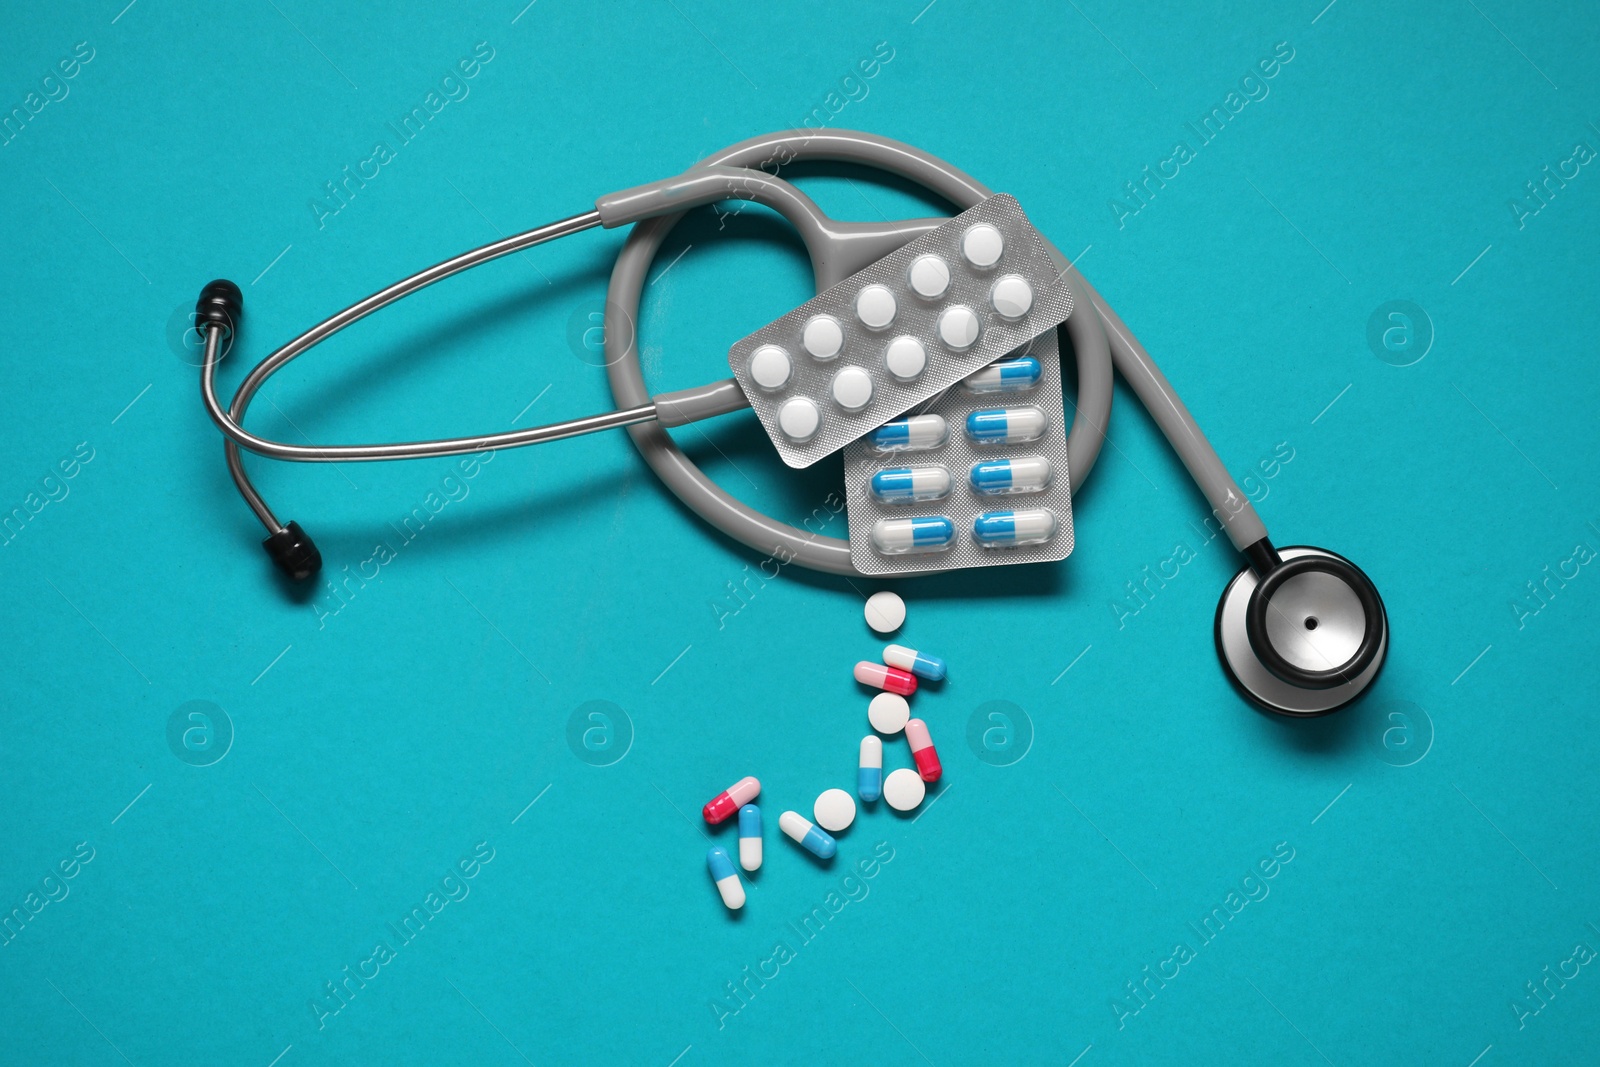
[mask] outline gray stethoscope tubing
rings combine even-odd
[[[1071,315],[1066,324],[1078,367],[1078,408],[1068,437],[1068,470],[1074,486],[1082,486],[1100,451],[1111,406],[1113,361],[1153,416],[1240,551],[1267,538],[1265,526],[1161,371],[1112,309],[1052,244],[1048,246],[1074,293],[1088,298],[1097,315]],[[814,534],[774,520],[733,499],[702,472],[660,428],[634,424],[628,431],[647,463],[684,503],[714,526],[752,548],[770,554],[782,548],[804,567],[854,576],[848,541]],[[860,163],[912,181],[964,210],[993,194],[986,187],[947,163],[904,143],[861,132],[798,130],[743,141],[702,162],[697,168],[765,166],[796,161]],[[648,398],[633,328],[648,267],[668,233],[684,215],[678,213],[651,218],[634,227],[613,269],[606,310],[606,363],[614,397],[622,407],[642,403]],[[834,282],[817,266],[819,290]],[[819,248],[808,239],[808,250],[817,265]]]
[[[270,534],[284,529],[243,468],[240,447],[274,458],[302,462],[374,461],[444,456],[540,443],[626,425],[645,459],[690,508],[742,543],[767,553],[784,546],[805,567],[851,575],[848,543],[776,522],[726,495],[693,464],[660,428],[638,425],[652,420],[675,426],[744,406],[725,381],[652,399],[643,380],[633,325],[646,272],[658,247],[684,213],[659,214],[663,204],[699,205],[734,196],[774,206],[799,227],[816,266],[820,289],[866,264],[841,269],[828,258],[838,245],[855,240],[854,258],[878,258],[922,231],[920,226],[863,227],[881,239],[864,241],[823,214],[810,199],[764,171],[729,172],[730,167],[810,160],[861,163],[910,179],[964,209],[991,195],[985,187],[954,167],[906,144],[854,131],[793,131],[743,142],[700,164],[688,175],[602,198],[601,208],[474,249],[392,284],[315,326],[264,358],[243,380],[226,412],[215,395],[214,382],[223,330],[209,329],[200,385],[207,412],[226,437],[228,467],[240,492]],[[638,221],[614,267],[605,320],[608,373],[620,410],[525,430],[428,441],[338,446],[298,445],[260,437],[242,427],[249,404],[266,380],[311,347],[384,306],[460,271],[603,223],[609,227]],[[1078,362],[1078,413],[1068,438],[1068,470],[1080,486],[1099,455],[1111,402],[1111,364],[1113,360],[1156,419],[1240,550],[1267,536],[1264,526],[1169,383],[1133,335],[1077,270],[1051,245],[1071,289],[1088,297],[1099,315],[1071,317],[1066,325]],[[676,399],[686,411],[677,418],[662,417]],[[716,175],[710,181],[685,181],[697,171]]]
[[[264,545],[277,564],[296,579],[310,577],[321,565],[320,554],[296,523],[280,523],[244,471],[240,447],[275,458],[306,462],[370,461],[444,456],[535,444],[624,426],[644,459],[675,495],[710,524],[746,546],[823,572],[854,575],[848,541],[812,533],[760,514],[727,494],[679,449],[664,429],[749,406],[732,378],[652,397],[644,383],[636,327],[640,297],[650,265],[666,237],[688,209],[728,199],[749,200],[776,209],[797,228],[810,256],[820,292],[943,221],[925,218],[878,224],[832,221],[801,191],[766,170],[802,160],[863,164],[909,180],[965,210],[992,194],[960,170],[909,145],[861,132],[797,130],[767,135],[732,146],[682,175],[601,197],[594,210],[471,250],[388,286],[305,332],[256,364],[224,411],[213,388],[223,340],[238,322],[243,299],[233,283],[216,281],[205,288],[196,311],[206,339],[200,389],[209,415],[224,435],[228,468],[241,494],[270,534]],[[316,344],[387,304],[470,267],[598,225],[609,227],[634,225],[612,271],[604,318],[607,373],[618,410],[530,429],[430,441],[334,446],[295,445],[252,435],[241,426],[252,397],[272,374]],[[1181,459],[1247,565],[1225,591],[1216,619],[1218,653],[1231,678],[1253,701],[1290,716],[1321,714],[1354,701],[1377,675],[1388,648],[1387,615],[1370,580],[1345,558],[1315,548],[1275,550],[1263,524],[1161,371],[1107,303],[1053,245],[1047,245],[1070,289],[1095,312],[1070,316],[1065,325],[1077,364],[1078,400],[1068,439],[1068,471],[1081,487],[1104,442],[1112,395],[1112,366],[1123,374]],[[1331,621],[1318,636],[1319,614]]]

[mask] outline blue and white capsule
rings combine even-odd
[[[948,439],[948,424],[942,416],[935,414],[924,414],[899,419],[887,422],[868,436],[873,449],[882,452],[925,450],[937,448]]]
[[[997,362],[964,379],[965,388],[972,393],[977,394],[1021,392],[1031,388],[1038,383],[1042,375],[1042,368],[1039,360],[1031,356]]]
[[[974,520],[973,533],[979,544],[987,548],[1013,547],[1043,543],[1053,536],[1056,526],[1055,514],[1048,509],[1040,508],[1014,511],[998,511],[983,513]]]
[[[890,644],[883,650],[883,660],[886,664],[912,673],[919,677],[929,681],[941,681],[945,679],[947,671],[946,662],[941,658],[924,654],[916,650],[896,644]]]
[[[739,853],[740,866],[747,872],[753,872],[759,869],[762,863],[763,855],[762,833],[763,822],[759,806],[752,804],[747,804],[740,808],[738,815]]]
[[[942,551],[949,548],[955,538],[955,524],[948,516],[935,515],[877,520],[872,529],[871,539],[878,552],[885,555],[895,555]]]
[[[708,868],[725,906],[730,910],[737,910],[743,907],[746,897],[742,882],[727,851],[720,846],[714,846],[709,850],[707,858]]]
[[[1040,408],[1032,406],[1011,408],[983,409],[971,412],[966,419],[966,432],[974,442],[982,444],[1009,444],[1031,442],[1042,436],[1048,424],[1047,417]]]
[[[974,492],[986,495],[998,495],[1041,492],[1050,485],[1052,474],[1050,462],[1047,456],[1038,455],[985,461],[975,464],[970,470],[970,482]]]
[[[824,860],[832,858],[837,850],[837,844],[834,838],[798,813],[791,810],[780,814],[779,827],[784,834],[817,857]]]
[[[898,504],[940,499],[949,493],[952,480],[948,468],[937,465],[887,468],[874,473],[868,486],[874,497],[883,503]]]
[[[875,802],[882,796],[883,764],[883,747],[880,738],[875,735],[870,735],[861,740],[859,754],[858,783],[858,797],[865,802]]]

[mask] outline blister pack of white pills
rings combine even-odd
[[[869,574],[920,573],[962,568],[1063,560],[1074,545],[1058,335],[1052,328],[1006,358],[988,365],[946,392],[851,444],[844,453],[851,557],[856,570]]]
[[[736,378],[786,465],[806,468],[1065,320],[1072,310],[1072,296],[1039,235],[1012,196],[1001,194],[987,199],[732,345],[728,359]]]

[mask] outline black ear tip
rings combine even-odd
[[[216,324],[231,332],[236,330],[242,322],[242,292],[236,284],[226,279],[217,279],[207,284],[202,290],[196,305],[196,327],[204,332],[208,324]]]
[[[314,543],[296,521],[290,521],[284,529],[271,535],[263,541],[263,546],[275,565],[293,581],[299,582],[309,580],[321,570],[322,558]]]

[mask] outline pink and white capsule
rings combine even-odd
[[[709,825],[716,825],[735,815],[741,806],[751,802],[760,794],[760,781],[751,775],[740,780],[706,804],[703,809],[703,818]]]
[[[918,773],[924,782],[931,783],[938,781],[942,774],[942,767],[926,723],[919,719],[913,718],[908,721],[905,727],[905,735],[913,756]]]
[[[917,687],[917,678],[907,671],[887,665],[861,661],[856,664],[853,672],[856,680],[863,684],[903,696],[907,696],[915,692]]]

